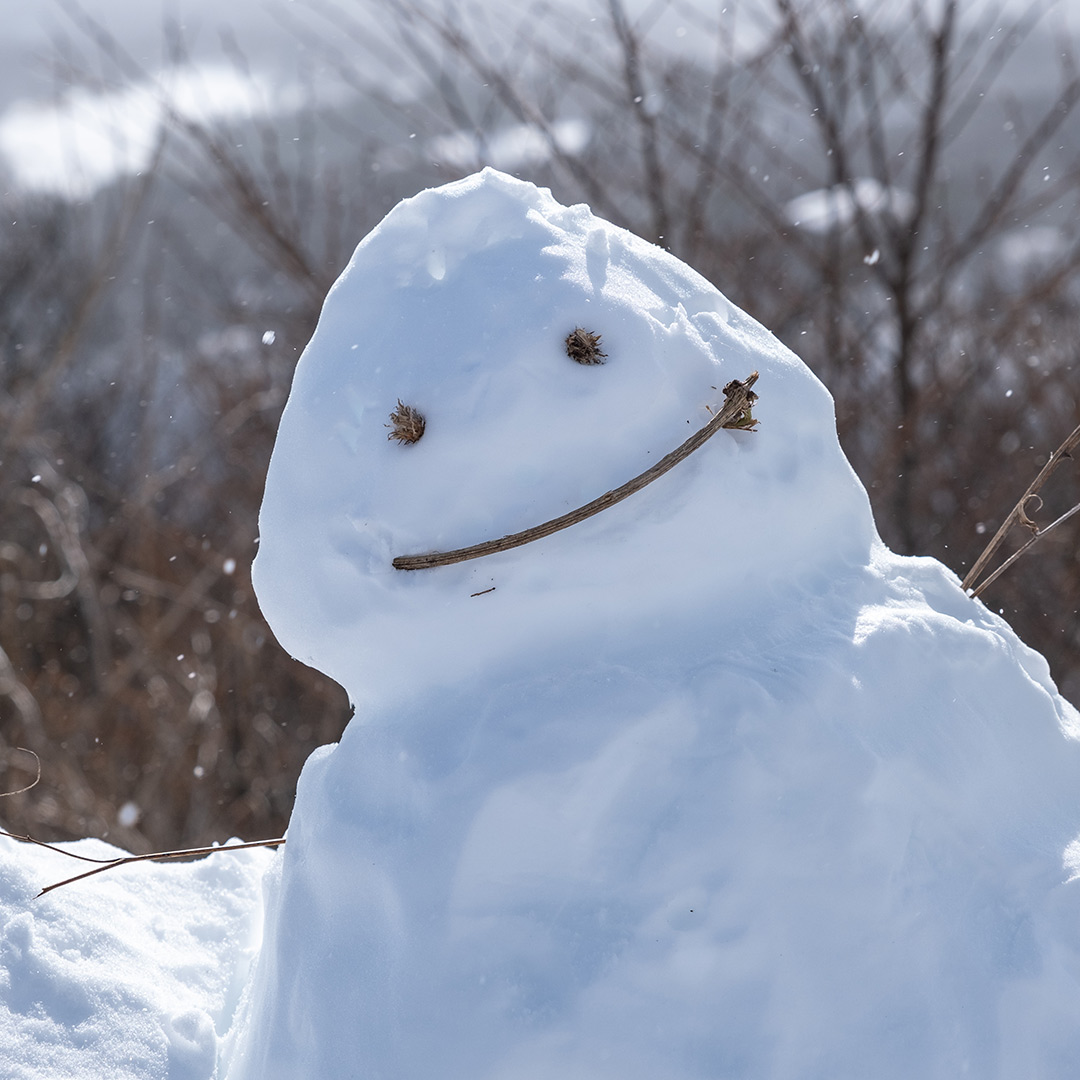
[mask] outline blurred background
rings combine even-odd
[[[42,783],[2,803],[3,823],[44,840],[97,835],[134,851],[282,834],[301,764],[315,745],[337,739],[351,711],[341,688],[285,655],[262,620],[249,583],[262,482],[293,370],[329,288],[359,241],[399,199],[489,164],[542,185],[673,251],[799,353],[835,394],[841,442],[871,497],[883,539],[898,552],[936,556],[962,577],[1049,456],[1080,421],[1080,85],[1074,5],[873,0],[581,0],[577,3],[456,3],[445,0],[193,0],[161,4],[91,0],[18,5],[6,0],[0,74],[0,759],[0,788],[13,789],[34,778],[26,746],[41,757]],[[1080,517],[1053,531],[983,594],[1048,661],[1065,694],[1080,701]],[[1026,511],[1041,526],[1080,501],[1080,468],[1067,460]]]

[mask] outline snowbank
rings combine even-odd
[[[208,1080],[216,1074],[219,1037],[230,1028],[261,932],[261,876],[274,857],[266,850],[248,850],[188,864],[130,866],[35,899],[40,888],[88,867],[56,854],[0,837],[0,1076],[7,1080]],[[83,841],[68,847],[83,857],[106,859],[126,854],[97,841]]]
[[[359,709],[340,744],[315,753],[302,774],[288,845],[272,876],[266,931],[247,1011],[227,1061],[227,1080],[347,1076],[456,1080],[758,1078],[1071,1077],[1080,1048],[1078,832],[1080,828],[1080,716],[1054,692],[1045,664],[933,560],[896,558],[878,542],[865,495],[838,448],[830,396],[800,361],[693,272],[662,251],[528,184],[488,171],[401,203],[362,244],[334,289],[299,367],[268,477],[255,578],[260,602],[285,648],[343,682]],[[725,431],[644,491],[572,529],[498,555],[429,571],[395,571],[393,557],[478,543],[555,517],[634,477],[707,421],[725,383],[760,370],[759,432]],[[567,356],[563,340],[577,326],[601,334],[606,363],[581,367]],[[426,433],[412,446],[386,438],[398,402],[424,413]]]

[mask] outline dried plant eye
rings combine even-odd
[[[593,365],[602,364],[607,354],[600,349],[601,335],[577,327],[567,336],[565,344],[568,356],[576,362],[585,365]]]
[[[387,438],[402,443],[409,444],[417,442],[424,433],[426,424],[424,416],[417,410],[398,399],[396,408],[390,415],[391,424],[385,425],[392,428]]]

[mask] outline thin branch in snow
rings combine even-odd
[[[259,841],[232,843],[213,846],[127,856],[114,859],[97,859],[79,854],[39,840],[27,834],[22,835],[0,830],[0,834],[21,842],[29,843],[81,861],[98,864],[92,869],[42,888],[36,897],[40,897],[54,890],[86,878],[123,865],[149,861],[168,861],[185,859],[214,854],[221,852],[242,850],[260,847],[278,847],[287,843],[284,837]]]

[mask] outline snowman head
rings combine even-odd
[[[327,299],[318,327],[299,364],[268,474],[254,578],[261,606],[285,648],[341,681],[355,701],[407,692],[414,680],[453,680],[499,658],[550,644],[617,634],[629,622],[721,603],[732,609],[801,572],[837,559],[864,558],[874,533],[864,494],[838,448],[830,396],[800,360],[696,273],[656,246],[595,217],[586,206],[561,207],[546,190],[490,170],[401,202],[361,244]],[[725,403],[724,387],[759,371],[761,432],[724,430],[646,487],[582,521],[511,548],[428,569],[400,569],[401,557],[459,550],[526,531],[571,513],[645,473],[714,419]],[[854,499],[860,535],[800,535],[800,520],[822,521],[821,502],[849,503],[834,516],[850,526]]]

